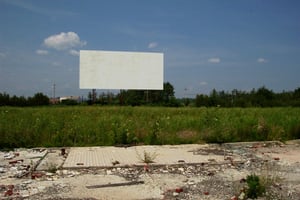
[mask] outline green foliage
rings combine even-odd
[[[204,94],[200,94],[196,95],[195,102],[196,106],[199,107],[205,106],[208,107],[215,107],[219,106],[224,107],[266,107],[285,106],[283,107],[289,106],[300,107],[300,99],[299,94],[300,88],[293,91],[289,92],[284,91],[280,93],[275,93],[271,90],[270,90],[263,86],[256,90],[254,88],[251,92],[240,91],[235,89],[230,92],[221,91],[217,91],[214,88],[209,95]]]
[[[300,108],[194,108],[186,107],[176,108],[154,107],[108,106],[54,106],[52,107],[0,107],[0,148],[4,148],[46,146],[52,147],[57,146],[85,146],[127,144],[175,144],[204,142],[217,143],[262,140],[283,140],[300,138],[300,117],[299,119]]]
[[[246,179],[247,186],[248,186],[246,190],[246,196],[249,198],[255,199],[261,196],[265,193],[265,186],[261,184],[259,176],[252,174],[253,175],[248,175]]]
[[[270,128],[266,122],[264,118],[260,118],[258,121],[257,130],[257,139],[255,140],[263,140],[265,141],[269,139]]]
[[[142,157],[137,151],[136,153],[139,160],[143,163],[147,164],[154,163],[156,158],[159,155],[155,152],[152,152],[152,153],[145,151],[144,150]]]
[[[174,88],[169,82],[165,82],[163,86],[163,90],[126,90],[121,91],[119,95],[118,96],[120,104],[121,105],[125,105],[138,106],[147,104],[148,105],[161,105],[171,107],[178,107],[179,105],[174,95],[175,94],[174,89]]]
[[[300,124],[299,123],[291,127],[290,132],[290,136],[291,138],[300,139]]]
[[[159,136],[160,132],[160,123],[159,121],[155,121],[155,122],[152,126],[152,130],[149,135],[148,138],[147,144],[153,145],[157,145],[160,144]]]
[[[32,97],[26,98],[23,96],[18,97],[15,95],[11,97],[7,94],[5,93],[1,94],[0,92],[0,106],[17,106],[21,107],[30,106],[40,106],[49,105],[49,98],[45,95],[42,93],[37,93]]]
[[[56,173],[57,169],[58,169],[56,164],[52,163],[47,163],[47,167],[48,167],[46,171],[52,173]]]

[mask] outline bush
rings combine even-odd
[[[246,191],[246,195],[249,199],[250,198],[254,199],[261,196],[265,193],[265,186],[261,184],[259,176],[258,176],[254,174],[252,175],[248,175],[246,179],[246,182],[248,187]]]

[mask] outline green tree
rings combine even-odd
[[[169,102],[173,97],[174,99],[174,94],[175,94],[173,85],[168,82],[166,82],[165,84],[164,82],[163,91],[163,98],[165,102]]]
[[[200,95],[196,95],[196,102],[195,102],[197,107],[208,106],[209,106],[209,98],[208,96],[203,94],[198,94]]]
[[[10,98],[9,94],[5,93],[1,94],[3,93],[0,93],[0,106],[10,105],[9,104]]]
[[[272,90],[268,90],[267,88],[263,86],[264,87],[259,88],[257,91],[255,96],[257,105],[263,107],[269,107],[273,106],[274,94]]]
[[[294,90],[294,97],[295,99],[299,99],[300,101],[300,87]]]
[[[146,104],[162,105],[171,106],[176,105],[176,100],[174,94],[175,94],[173,84],[172,86],[169,82],[165,82],[167,83],[164,83],[163,90],[126,90],[128,91],[122,90],[118,96],[121,105],[129,105],[136,106]]]
[[[45,95],[42,93],[36,93],[34,96],[28,99],[29,104],[33,106],[36,106],[49,105],[50,101],[49,103],[49,98]]]

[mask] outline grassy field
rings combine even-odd
[[[53,107],[50,106],[46,107],[19,108],[11,107],[0,107],[0,148],[51,146],[85,146],[106,145],[129,144],[167,144],[200,143],[206,142],[213,143],[265,140],[279,140],[284,141],[288,139],[293,139],[300,138],[300,108],[176,108],[154,107],[111,107],[89,106],[79,106]]]

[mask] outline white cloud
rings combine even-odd
[[[49,53],[47,52],[49,51],[45,50],[38,49],[37,51],[36,49],[36,54],[41,55],[46,55]]]
[[[199,83],[201,86],[207,85],[208,83],[204,81],[203,81]]]
[[[66,32],[60,32],[62,33],[50,36],[44,40],[44,46],[45,44],[48,48],[52,48],[58,50],[63,50],[72,48],[78,46],[82,46],[86,45],[86,41],[81,41],[79,36],[74,32],[70,32],[64,33]]]
[[[257,61],[259,63],[267,63],[269,61],[264,58],[258,58]]]
[[[158,46],[158,43],[156,42],[152,42],[148,44],[148,47],[149,49],[154,48]]]
[[[217,57],[212,58],[208,59],[208,62],[211,63],[220,63],[221,59]]]
[[[79,51],[72,49],[70,51],[69,49],[69,54],[75,56],[79,56]]]

